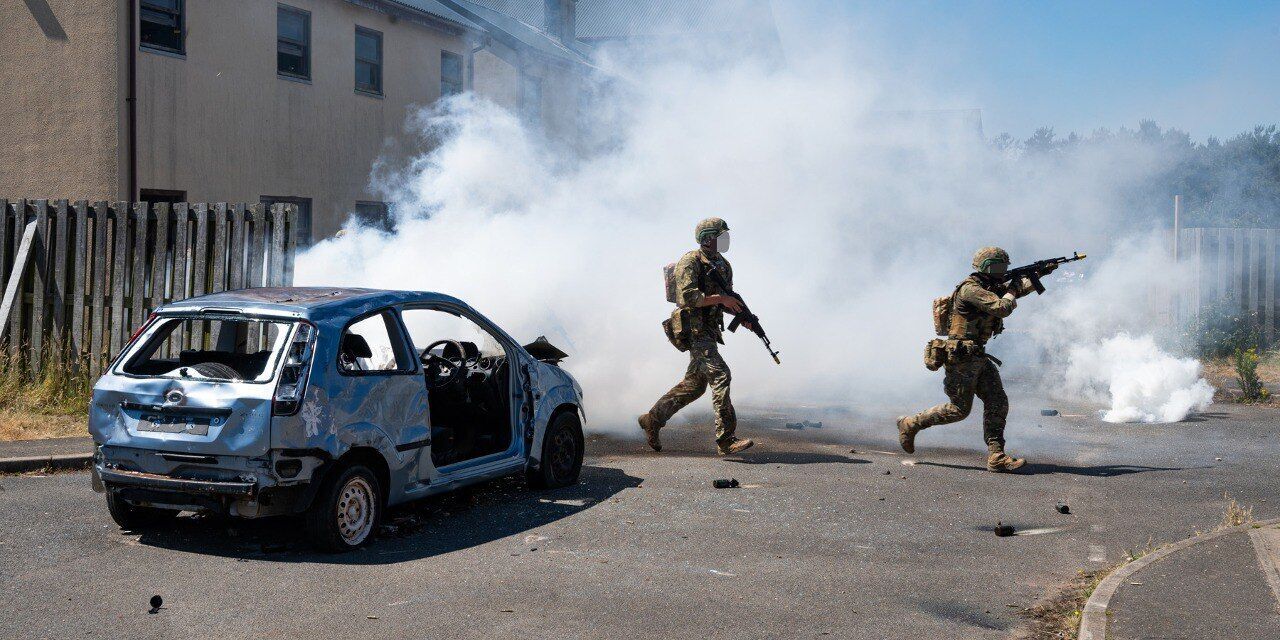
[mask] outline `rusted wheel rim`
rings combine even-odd
[[[357,476],[348,480],[341,489],[336,509],[338,529],[345,543],[353,546],[362,543],[372,530],[376,505],[375,493],[370,483],[363,477]]]
[[[560,429],[553,435],[551,457],[550,463],[552,472],[557,479],[563,479],[569,477],[572,471],[576,455],[576,444],[572,434],[566,429]]]

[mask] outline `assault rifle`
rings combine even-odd
[[[1015,284],[1020,278],[1028,278],[1037,294],[1043,294],[1045,289],[1040,280],[1041,276],[1045,275],[1051,268],[1055,268],[1059,265],[1084,259],[1088,256],[1074,251],[1072,257],[1062,257],[1040,260],[1028,265],[1008,270],[999,276],[1000,282]]]
[[[734,298],[743,306],[741,312],[734,314],[734,318],[727,327],[730,332],[735,332],[739,325],[745,322],[750,325],[750,330],[758,336],[775,362],[780,365],[779,352],[773,350],[770,341],[765,332],[758,317],[751,312],[742,296],[732,290],[725,281],[719,272],[714,267],[709,270],[711,275],[724,294]]]

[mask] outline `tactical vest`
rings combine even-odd
[[[701,338],[709,337],[722,344],[723,310],[717,305],[696,308],[678,308],[672,312],[671,317],[663,323],[668,338],[680,351],[686,351],[691,343]],[[698,250],[694,250],[697,254],[695,261],[697,287],[705,296],[724,293],[709,272],[716,267]],[[721,277],[731,286],[731,270],[721,271]],[[669,300],[675,303],[674,277],[670,286]]]
[[[959,284],[952,295],[952,307],[948,337],[957,340],[970,340],[984,345],[991,337],[1000,334],[1003,330],[1003,320],[977,308],[973,305],[959,298],[960,291],[967,284],[973,284],[982,288],[986,288],[976,275],[971,275]]]

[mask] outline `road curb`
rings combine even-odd
[[[93,454],[88,453],[84,454],[72,454],[0,458],[0,473],[20,473],[44,470],[73,470],[87,468],[91,463]]]
[[[1168,556],[1203,542],[1234,533],[1246,532],[1252,528],[1280,524],[1280,518],[1273,518],[1197,535],[1163,547],[1121,567],[1107,576],[1095,589],[1084,606],[1079,629],[1078,640],[1107,640],[1108,608],[1111,600],[1129,578],[1146,567]]]

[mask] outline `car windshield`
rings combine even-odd
[[[273,377],[278,354],[282,351],[293,323],[267,320],[187,317],[162,319],[147,335],[144,343],[136,349],[123,366],[122,373],[137,376],[200,379],[227,381],[267,382]]]

